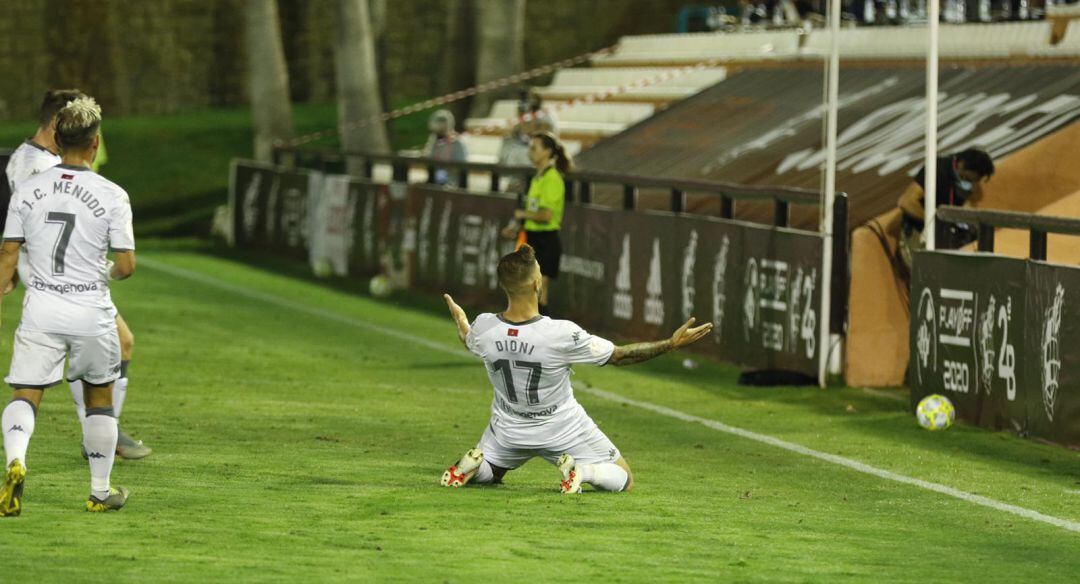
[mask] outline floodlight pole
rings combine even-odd
[[[824,388],[826,384],[828,363],[831,353],[830,340],[831,332],[832,258],[834,222],[834,207],[836,187],[838,93],[839,65],[839,39],[841,4],[840,0],[830,0],[829,6],[830,34],[830,49],[827,73],[826,152],[825,183],[821,230],[823,237],[823,255],[821,277],[821,302],[818,321],[819,333],[817,345],[818,351],[818,379],[820,387]]]
[[[940,0],[928,0],[928,20],[929,42],[927,58],[926,97],[927,122],[924,170],[924,233],[927,250],[934,250],[936,246],[936,229],[937,137],[938,92],[939,18]]]

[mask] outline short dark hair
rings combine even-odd
[[[519,249],[502,257],[499,261],[497,267],[497,275],[500,286],[509,294],[515,294],[521,292],[523,287],[531,282],[536,265],[536,258],[534,250],[529,244],[523,244]]]
[[[65,90],[47,90],[44,96],[39,111],[39,116],[38,121],[40,127],[45,127],[49,125],[61,109],[71,102],[81,97],[85,97],[84,93],[77,89],[67,89]]]
[[[992,159],[986,151],[975,148],[970,148],[954,155],[956,162],[963,162],[966,169],[977,173],[985,178],[992,176],[996,170]]]

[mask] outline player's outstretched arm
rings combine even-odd
[[[444,294],[444,299],[448,306],[452,318],[457,326],[459,339],[464,344],[471,328],[464,310],[458,305],[457,305],[449,294]]]
[[[700,339],[709,333],[713,327],[711,322],[697,327],[693,327],[695,319],[691,318],[674,332],[671,338],[659,341],[638,343],[616,347],[608,363],[618,366],[627,365],[643,362],[693,343]]]

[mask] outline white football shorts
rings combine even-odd
[[[121,355],[118,335],[115,328],[109,332],[96,336],[81,336],[25,331],[19,328],[16,332],[10,371],[5,381],[15,389],[43,389],[57,385],[64,379],[64,363],[68,360],[67,381],[81,380],[91,385],[106,385],[119,378]]]
[[[587,415],[583,415],[579,430],[571,434],[559,437],[546,444],[527,447],[507,443],[499,437],[498,424],[489,423],[482,436],[478,445],[489,464],[506,469],[516,469],[532,458],[539,456],[554,465],[562,454],[570,454],[579,463],[593,464],[607,462],[615,462],[621,458],[621,453],[612,442]]]

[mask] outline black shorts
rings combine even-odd
[[[526,241],[534,250],[542,275],[554,279],[558,277],[562,252],[561,243],[558,231],[526,231]]]

